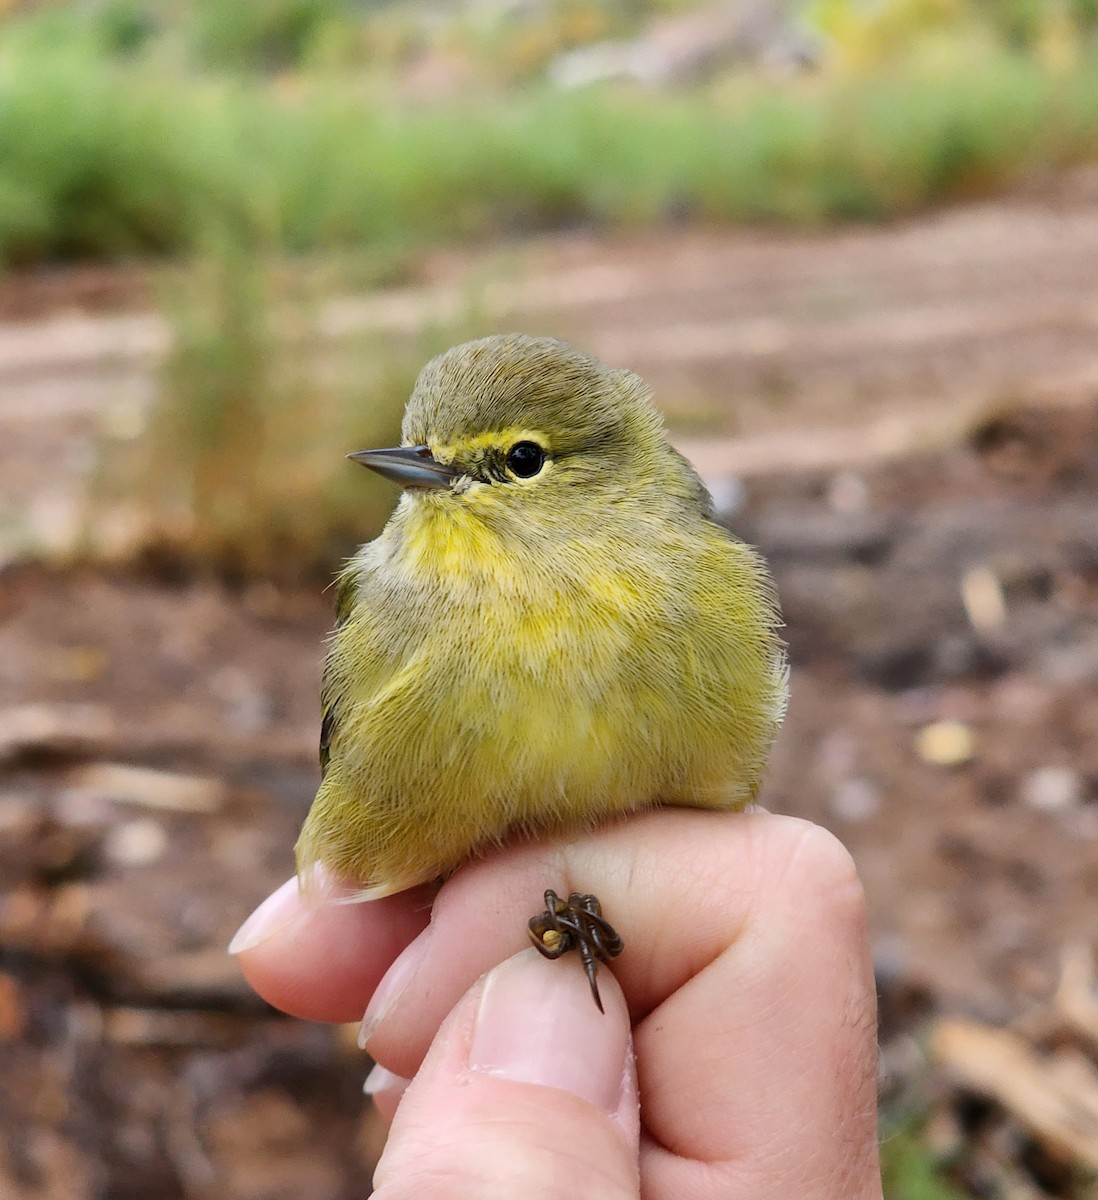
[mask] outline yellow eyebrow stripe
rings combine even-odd
[[[544,432],[523,427],[511,427],[500,431],[491,431],[468,438],[463,438],[433,448],[433,452],[440,461],[447,462],[457,458],[473,457],[492,450],[508,450],[518,441],[533,441],[543,447],[547,452],[551,451],[550,440]]]

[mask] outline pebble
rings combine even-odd
[[[876,815],[880,808],[880,790],[872,780],[862,777],[854,777],[841,781],[832,791],[830,797],[830,806],[834,816],[851,823],[860,823]]]
[[[1007,608],[1002,584],[997,574],[987,565],[970,568],[962,577],[960,587],[963,605],[970,624],[979,633],[986,636],[998,635],[1007,623]]]
[[[130,867],[140,867],[152,865],[163,857],[168,845],[167,835],[162,825],[153,818],[140,818],[123,823],[112,828],[107,837],[104,848],[105,856],[117,866]]]
[[[1022,803],[1039,811],[1052,812],[1063,812],[1077,807],[1083,800],[1083,783],[1078,773],[1068,766],[1046,765],[1032,770],[1021,779],[1019,793]]]
[[[930,723],[919,730],[916,739],[916,752],[923,761],[940,767],[955,767],[965,764],[974,757],[976,745],[975,735],[969,725],[953,720],[942,720]]]

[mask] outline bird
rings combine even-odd
[[[775,586],[762,555],[720,525],[701,477],[670,443],[647,384],[632,371],[612,367],[558,339],[514,333],[489,336],[455,346],[425,365],[407,402],[399,447],[359,451],[347,457],[400,485],[403,492],[384,530],[350,557],[336,579],[336,623],[328,644],[322,680],[321,781],[295,848],[299,878],[306,893],[336,889],[340,900],[369,900],[446,877],[465,861],[513,838],[585,830],[615,817],[664,805],[740,811],[754,801],[786,705],[788,669]],[[588,894],[575,911],[582,926],[601,919]],[[559,954],[559,930],[541,952]],[[552,904],[537,928],[554,922]]]

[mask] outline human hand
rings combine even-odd
[[[432,901],[427,888],[356,906],[303,907],[292,881],[273,895],[244,925],[233,946],[249,982],[273,1005],[305,1018],[332,1021],[356,1020],[366,1006],[366,1047],[381,1066],[370,1079],[377,1105],[394,1122],[375,1179],[377,1200],[523,1196],[524,1200],[644,1198],[651,1200],[881,1200],[877,1153],[875,997],[862,892],[849,857],[832,835],[803,821],[759,812],[736,817],[701,811],[659,810],[573,838],[521,844],[459,869]],[[577,957],[550,963],[529,949],[525,927],[546,888],[596,893],[627,949],[598,975],[606,1016],[594,1005]]]

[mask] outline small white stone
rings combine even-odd
[[[1002,584],[998,575],[988,565],[980,565],[965,572],[961,580],[960,588],[963,605],[971,626],[979,633],[986,636],[992,636],[1002,631],[1007,621],[1007,608]]]
[[[1062,812],[1078,806],[1083,798],[1082,782],[1077,772],[1070,767],[1047,765],[1032,770],[1021,780],[1020,797],[1023,803],[1037,810],[1049,812]]]
[[[140,818],[120,824],[111,830],[106,840],[105,849],[106,857],[116,865],[127,867],[148,866],[160,860],[167,849],[168,841],[164,828],[153,818]]]
[[[835,816],[850,823],[859,823],[876,815],[880,808],[880,791],[874,782],[864,777],[855,777],[844,780],[831,791],[830,806]]]

